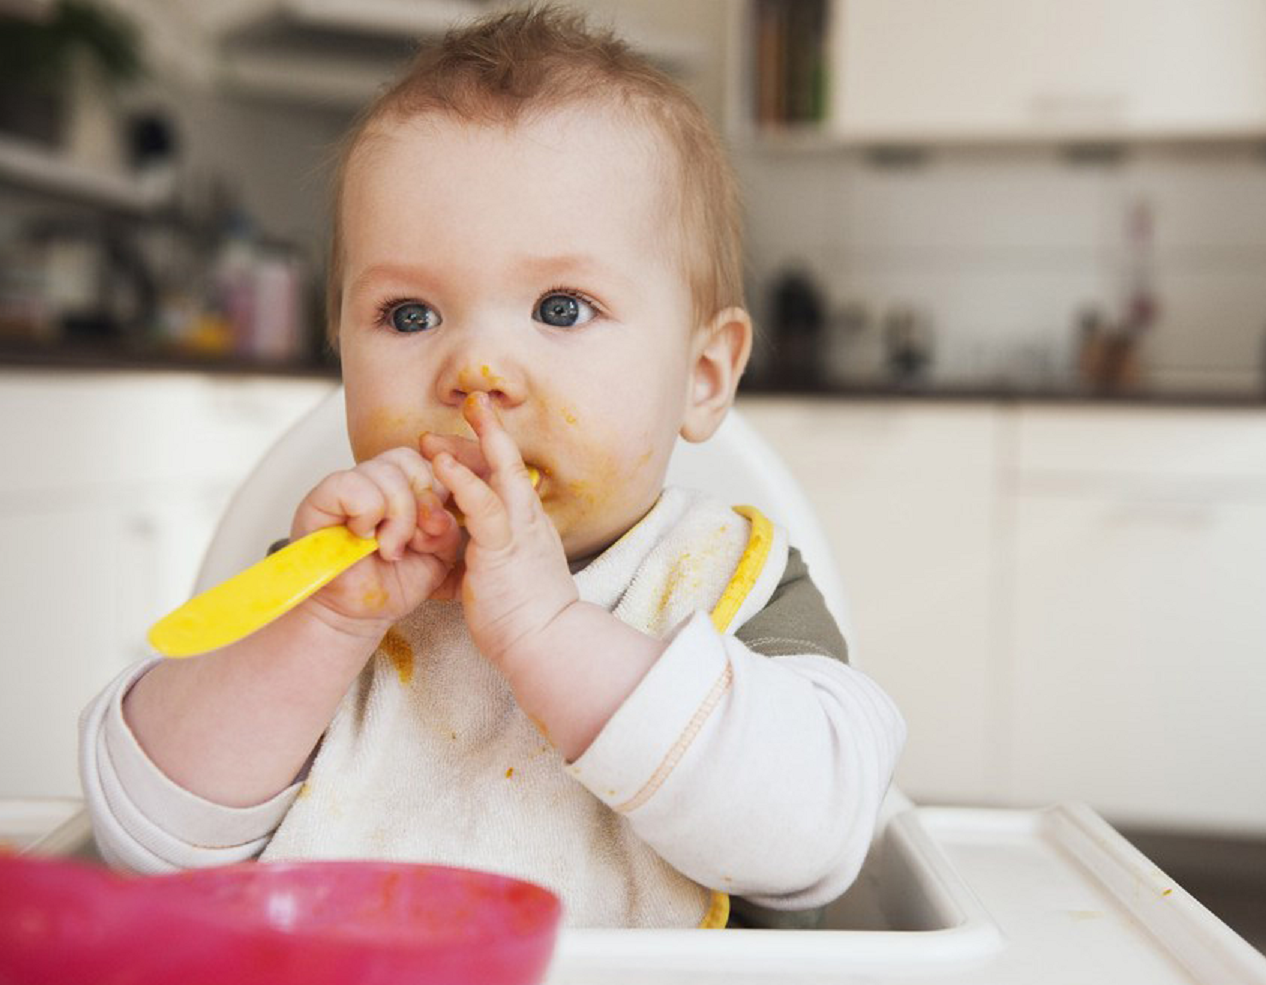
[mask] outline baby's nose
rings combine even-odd
[[[472,393],[485,393],[498,408],[510,407],[522,402],[524,394],[522,382],[517,375],[510,371],[503,372],[500,368],[488,363],[481,363],[473,366],[464,366],[458,369],[446,384],[442,383],[444,400],[451,405],[459,405]]]

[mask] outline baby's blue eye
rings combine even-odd
[[[391,326],[397,331],[403,333],[414,333],[436,327],[440,322],[439,315],[427,305],[417,302],[406,302],[395,305],[390,309],[389,315]]]
[[[573,327],[587,322],[593,319],[597,313],[589,303],[578,297],[569,294],[556,292],[548,295],[540,300],[533,315],[534,319],[555,327]]]

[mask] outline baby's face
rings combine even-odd
[[[637,521],[656,500],[686,407],[696,344],[690,292],[677,252],[658,155],[666,152],[649,131],[600,108],[565,109],[509,128],[469,124],[432,116],[385,128],[360,146],[349,170],[343,198],[344,258],[340,340],[351,440],[358,461],[395,446],[416,447],[421,432],[471,434],[460,413],[464,397],[474,391],[488,392],[527,463],[541,470],[539,494],[573,560],[603,549]]]

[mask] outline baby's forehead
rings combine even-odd
[[[378,251],[383,238],[410,237],[412,229],[427,228],[435,249],[442,241],[449,256],[465,253],[472,244],[493,244],[500,253],[564,255],[621,256],[616,265],[646,263],[684,277],[701,239],[682,218],[681,171],[665,137],[654,125],[630,112],[612,113],[589,107],[572,107],[510,118],[468,119],[437,112],[379,119],[365,129],[351,158],[341,188],[335,250],[338,257],[360,258],[366,246]]]
[[[551,107],[526,107],[512,115],[505,111],[466,116],[435,110],[407,114],[390,112],[370,121],[355,138],[341,176],[342,189],[363,179],[404,136],[423,136],[422,140],[409,140],[411,152],[419,156],[452,153],[457,146],[490,146],[500,154],[520,155],[530,160],[532,148],[544,147],[593,158],[612,153],[618,153],[626,179],[630,171],[656,189],[665,208],[675,210],[681,189],[681,156],[663,128],[633,108],[613,101],[597,99]],[[525,168],[524,182],[531,177]]]

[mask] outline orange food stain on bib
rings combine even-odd
[[[411,682],[414,668],[414,655],[410,644],[398,633],[393,629],[387,632],[380,643],[379,647],[392,663],[402,684],[407,685]]]

